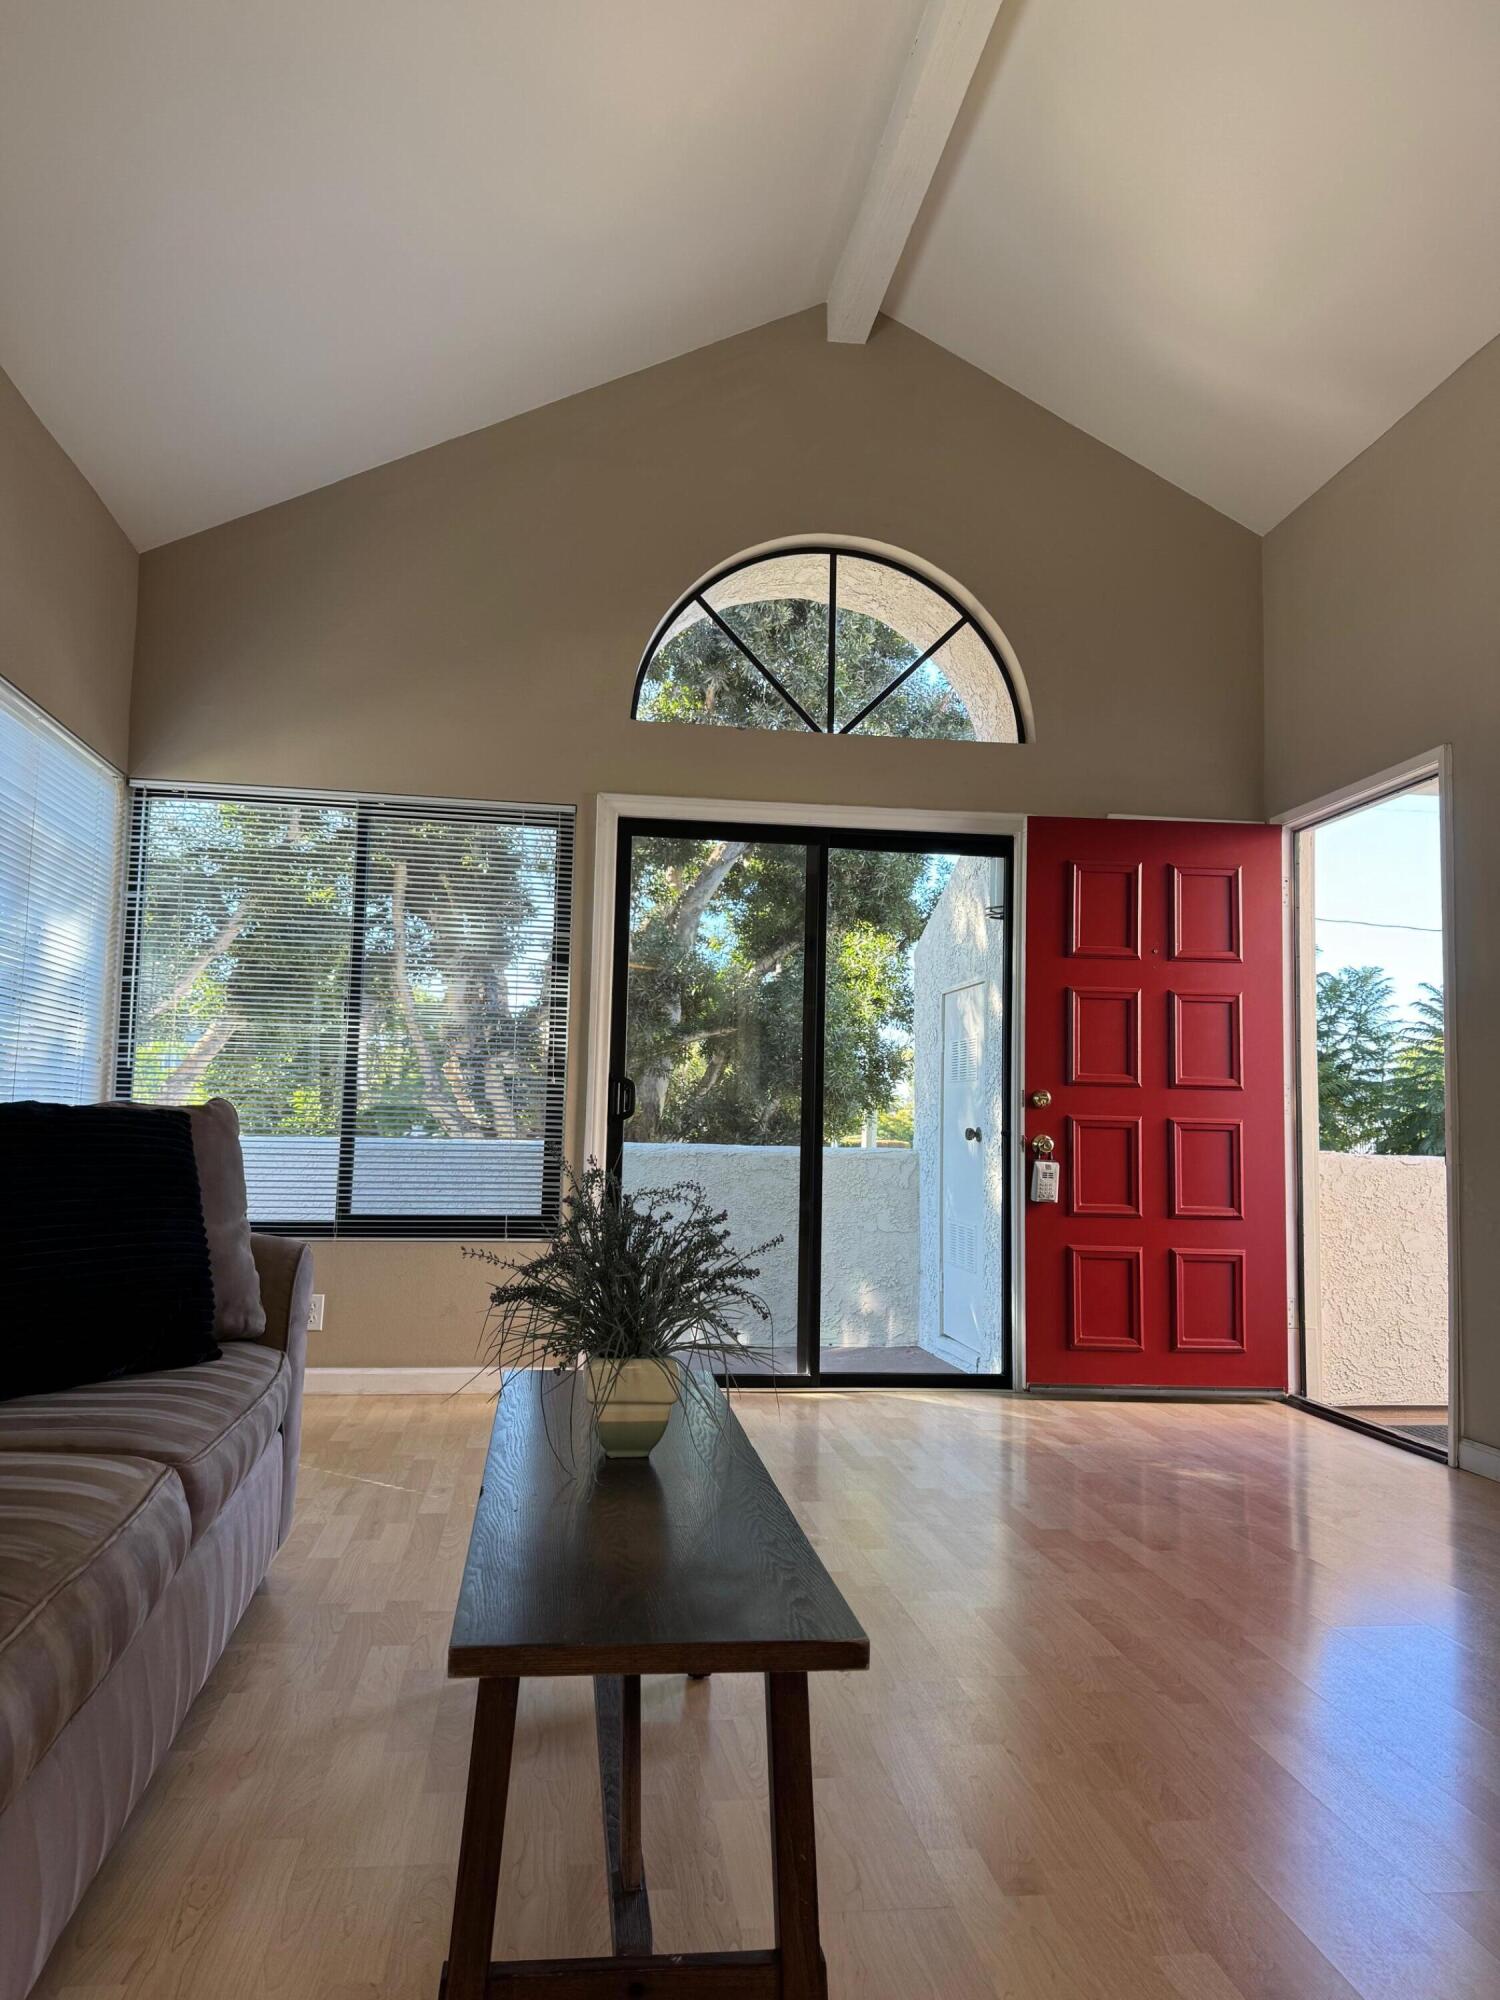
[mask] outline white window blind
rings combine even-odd
[[[92,1103],[107,1094],[107,1054],[111,1041],[115,930],[125,786],[119,774],[66,733],[19,693],[0,680],[0,1098]]]
[[[133,808],[118,1093],[158,1104],[226,1096],[240,1113],[252,1220],[260,1227],[316,1234],[533,1236],[555,1227],[559,1200],[567,1033],[573,818],[569,809],[138,788]]]

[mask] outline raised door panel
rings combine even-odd
[[[1243,1219],[1243,1125],[1238,1118],[1169,1119],[1172,1214],[1178,1218],[1213,1220]]]
[[[1143,1344],[1143,1253],[1138,1246],[1075,1245],[1069,1248],[1069,1341],[1074,1350],[1141,1352]]]
[[[1173,991],[1169,996],[1170,1018],[1171,1084],[1178,1089],[1238,1089],[1244,1088],[1243,995],[1229,992],[1202,993]]]
[[[1173,1249],[1170,1253],[1172,1272],[1172,1335],[1175,1348],[1186,1352],[1243,1354],[1245,1347],[1245,1252],[1238,1249]]]
[[[1175,960],[1216,961],[1242,961],[1242,869],[1237,866],[1172,866],[1171,955]]]
[[[1070,953],[1076,957],[1137,959],[1140,955],[1141,872],[1139,863],[1077,863],[1072,868]]]
[[[1069,1033],[1068,1082],[1093,1087],[1137,1087],[1141,1080],[1140,991],[1128,988],[1073,989],[1069,991]]]
[[[1069,1118],[1067,1146],[1070,1208],[1074,1216],[1139,1216],[1141,1212],[1141,1121],[1138,1117],[1074,1115]]]

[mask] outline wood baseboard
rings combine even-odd
[[[494,1396],[497,1385],[494,1371],[487,1366],[379,1367],[311,1367],[306,1370],[305,1385],[308,1394],[371,1395],[392,1395],[473,1393]]]

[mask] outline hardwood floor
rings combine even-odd
[[[746,1427],[874,1642],[870,1673],[817,1676],[812,1692],[824,1934],[833,2000],[1494,2000],[1500,1980],[1500,1489],[1279,1406],[1127,1406],[916,1392],[742,1398]],[[443,1679],[443,1656],[490,1416],[484,1399],[311,1399],[293,1538],[36,1990],[43,2000],[434,2000],[450,1910],[475,1690]],[[645,1682],[644,1846],[659,1951],[768,1944],[770,1885],[760,1682]],[[608,1951],[591,1688],[586,1682],[523,1685],[497,1939],[498,1956]]]

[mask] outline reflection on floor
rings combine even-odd
[[[1347,1406],[1346,1414],[1426,1445],[1447,1451],[1449,1438],[1447,1411],[1440,1406],[1361,1406]]]
[[[1093,1404],[957,1392],[910,1396],[744,1396],[739,1418],[872,1639],[870,1671],[813,1676],[819,1886],[830,1995],[881,2000],[1492,2000],[1500,1990],[1500,1706],[1493,1661],[1500,1616],[1500,1485],[1445,1477],[1406,1453],[1279,1405]],[[445,1679],[445,1651],[492,1414],[481,1396],[310,1396],[293,1531],[33,1993],[39,2000],[434,2000],[447,1943],[474,1706],[474,1684]],[[772,1940],[762,1686],[756,1676],[648,1677],[643,1688],[646,1873],[661,1953],[758,1948]],[[610,1952],[592,1692],[587,1680],[528,1678],[522,1685],[494,1953],[501,1958]]]
[[[967,1372],[922,1347],[913,1344],[880,1348],[826,1348],[821,1349],[820,1370],[823,1379],[852,1374],[869,1374],[892,1378],[942,1376],[962,1380]],[[798,1365],[795,1346],[775,1349],[770,1371],[780,1376],[797,1375]]]
[[[825,1348],[821,1355],[821,1372],[824,1377],[856,1372],[896,1376],[913,1374],[950,1376],[961,1378],[964,1372],[937,1355],[915,1345],[897,1347],[875,1348]]]

